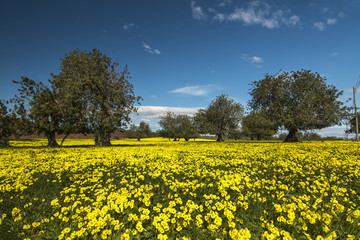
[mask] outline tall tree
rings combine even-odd
[[[264,112],[258,112],[252,111],[246,116],[242,119],[242,130],[245,135],[250,137],[252,140],[255,139],[259,140],[262,139],[267,139],[274,135],[277,131],[277,126],[275,126],[274,122],[269,119]]]
[[[200,133],[206,133],[215,134],[217,137],[217,141],[224,141],[223,137],[232,131],[238,129],[241,120],[243,116],[244,111],[244,107],[239,103],[234,100],[223,94],[215,98],[210,104],[207,109],[199,110],[195,117],[198,126],[200,126]]]
[[[110,135],[112,132],[119,131],[131,120],[129,114],[136,111],[135,103],[139,103],[142,97],[136,97],[133,90],[133,86],[130,82],[129,73],[126,66],[121,69],[117,63],[113,63],[111,59],[97,49],[90,51],[85,51],[75,50],[65,55],[65,59],[61,59],[60,73],[53,76],[55,85],[58,89],[63,103],[67,105],[74,105],[78,111],[79,118],[86,123],[87,130],[95,135],[95,146],[105,146],[110,145]]]
[[[300,70],[302,71],[283,72],[273,75],[266,74],[264,79],[252,82],[252,87],[250,91],[252,98],[249,103],[252,109],[256,111],[260,110],[265,112],[274,123],[278,127],[288,130],[288,135],[285,140],[290,142],[297,141],[296,133],[300,130],[303,131],[325,128],[339,123],[344,115],[344,109],[341,101],[337,100],[343,93],[337,90],[335,86],[326,84],[326,78],[317,73],[313,73],[309,70]]]

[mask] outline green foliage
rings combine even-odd
[[[354,113],[352,118],[351,116],[350,123],[350,129],[347,131],[350,133],[356,133],[356,120],[355,115]],[[360,114],[358,113],[357,112],[358,118],[359,120],[360,118]],[[358,126],[358,130],[360,130],[360,123]]]
[[[245,137],[243,133],[240,129],[236,129],[231,131],[230,131],[227,136],[229,139],[238,140],[243,139]]]
[[[152,135],[153,135],[151,130],[149,124],[142,121],[143,122],[140,122],[139,126],[133,125],[131,125],[129,130],[126,131],[126,136],[131,139],[138,139],[140,142],[140,139],[145,138],[152,137]]]
[[[227,96],[223,94],[215,98],[210,104],[207,109],[199,110],[195,117],[195,121],[196,121],[201,133],[206,133],[213,134],[217,135],[217,141],[223,141],[223,137],[228,134],[232,131],[238,129],[241,120],[243,116],[244,110],[243,106]]]
[[[28,112],[23,101],[19,101],[16,99],[11,99],[10,102],[14,104],[12,109],[10,109],[11,113],[11,117],[12,133],[13,134],[15,138],[19,139],[22,135],[30,135],[34,133],[34,125],[29,116],[28,117]]]
[[[252,139],[256,139],[258,140],[271,138],[277,131],[277,126],[275,126],[274,122],[270,120],[266,114],[267,113],[261,112],[257,112],[253,111],[242,119],[242,130],[244,134]]]
[[[42,133],[48,138],[48,147],[57,147],[58,145],[55,138],[56,134],[62,132],[61,124],[63,116],[61,106],[58,100],[58,89],[54,87],[53,82],[49,80],[50,87],[41,82],[36,82],[26,77],[21,77],[21,81],[12,81],[15,83],[21,85],[18,91],[20,95],[15,97],[16,106],[24,116],[27,115],[32,121],[34,129],[38,134]],[[25,107],[30,107],[26,114]]]
[[[8,146],[9,142],[9,138],[11,134],[11,118],[8,112],[8,110],[5,104],[1,99],[0,101],[0,145],[1,147]]]
[[[135,96],[128,72],[127,67],[121,69],[117,63],[113,63],[111,59],[97,49],[90,51],[85,51],[75,50],[65,55],[65,59],[61,59],[60,73],[53,76],[55,85],[59,90],[61,101],[66,105],[71,105],[74,113],[78,114],[78,118],[85,124],[87,131],[95,134],[95,144],[98,146],[110,145],[110,134],[116,131],[120,131],[130,120],[129,114],[136,111],[134,104],[139,102],[141,98]]]
[[[165,115],[160,118],[159,124],[162,128],[161,132],[160,130],[160,135],[163,137],[169,138],[173,138],[174,140],[175,141],[181,138],[183,138],[187,141],[191,138],[197,138],[199,135],[196,127],[192,118],[186,115],[175,115],[174,113],[168,112]]]
[[[288,130],[289,133],[285,141],[297,141],[296,134],[297,131],[304,131],[324,128],[339,124],[344,116],[344,109],[341,101],[337,100],[343,93],[337,90],[335,86],[325,84],[326,78],[317,73],[313,73],[309,70],[300,70],[302,71],[280,72],[275,75],[266,74],[264,79],[252,82],[252,88],[250,92],[252,98],[249,104],[252,109],[257,111],[260,110],[265,111],[269,118],[274,122],[276,126]]]

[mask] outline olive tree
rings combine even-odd
[[[256,111],[264,111],[271,121],[273,121],[278,128],[286,129],[289,132],[285,140],[289,142],[297,141],[296,133],[299,131],[305,131],[324,128],[339,124],[344,116],[344,110],[343,105],[339,98],[342,94],[342,91],[338,91],[335,86],[326,84],[326,78],[317,73],[314,73],[309,70],[303,70],[299,71],[293,71],[289,72],[283,71],[273,75],[266,74],[264,79],[252,82],[251,87],[250,94],[252,98],[249,102],[250,107]]]
[[[215,134],[217,137],[217,141],[224,141],[224,137],[232,131],[238,129],[244,112],[244,107],[239,103],[234,100],[223,94],[219,96],[212,100],[208,108],[204,109],[200,109],[195,115],[195,120],[199,128],[199,132],[203,134],[206,133],[211,134]]]
[[[61,100],[65,105],[76,106],[78,116],[85,124],[87,131],[95,135],[95,146],[105,146],[110,145],[110,134],[116,131],[121,131],[130,121],[130,113],[136,112],[135,103],[139,103],[141,97],[135,96],[127,67],[121,68],[118,63],[112,62],[111,58],[102,53],[97,49],[92,49],[92,51],[86,51],[74,50],[67,54],[61,60],[60,73],[53,76],[55,86],[59,89],[59,93]]]

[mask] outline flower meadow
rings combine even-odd
[[[360,239],[360,143],[343,141],[290,143],[270,142],[222,142],[205,141],[174,142],[163,139],[145,139],[141,141],[129,140],[116,140],[111,147],[92,147],[92,140],[68,140],[63,148],[48,149],[44,140],[20,141],[11,142],[13,147],[0,149],[0,239],[110,239],[256,239]]]

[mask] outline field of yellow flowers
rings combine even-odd
[[[355,142],[313,142],[291,143],[269,142],[228,142],[220,143],[209,141],[172,142],[165,139],[145,139],[139,142],[134,140],[114,140],[111,147],[92,147],[93,140],[68,140],[63,148],[47,149],[44,140],[14,141],[11,148],[0,149],[0,239],[110,239],[256,239],[360,239],[360,145]]]

